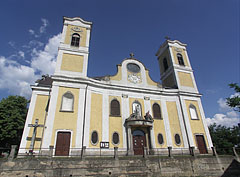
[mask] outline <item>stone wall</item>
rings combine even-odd
[[[95,157],[82,159],[78,158],[28,158],[14,159],[10,161],[3,159],[0,160],[0,177],[42,177],[85,176],[119,176],[123,177],[128,176],[158,176],[175,177],[184,176],[188,177],[193,176],[207,176],[211,177],[220,176],[235,177],[240,176],[240,166],[238,161],[232,156],[223,156],[215,157],[211,156],[183,157],[150,157],[146,158],[133,156],[131,157],[121,157],[116,160],[112,158],[101,157],[97,158]]]

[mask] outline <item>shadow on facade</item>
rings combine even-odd
[[[240,177],[240,163],[236,160],[234,159],[224,173],[221,177]]]

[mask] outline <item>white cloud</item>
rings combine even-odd
[[[211,118],[206,118],[207,124],[209,125],[215,123],[218,125],[223,125],[228,127],[232,127],[233,125],[237,126],[240,121],[240,117],[239,113],[235,111],[230,107],[226,104],[226,99],[220,98],[217,102],[219,106],[219,111],[222,113],[217,113]],[[231,98],[235,96],[239,96],[239,93],[234,93],[236,94],[230,95],[230,99]]]
[[[8,42],[8,43],[11,47],[15,47],[15,42],[11,41]]]
[[[223,114],[215,114],[213,118],[206,118],[207,124],[210,125],[216,123],[218,125],[222,125],[228,127],[237,126],[239,122],[239,118],[237,114],[236,118],[235,116],[233,117],[228,117],[227,115]]]
[[[0,89],[7,89],[10,94],[15,94],[23,96],[29,98],[31,94],[30,84],[34,84],[37,79],[40,79],[42,74],[53,74],[55,68],[56,62],[56,58],[61,37],[61,33],[56,35],[49,39],[43,50],[39,50],[35,47],[28,45],[27,50],[31,50],[31,57],[32,57],[29,61],[31,66],[20,64],[11,58],[18,57],[26,57],[24,51],[20,51],[16,54],[12,55],[7,58],[3,56],[0,56]],[[40,42],[36,41],[35,42],[38,46]]]
[[[40,33],[44,33],[46,31],[46,27],[47,27],[49,23],[47,19],[42,18],[41,21],[42,21],[42,25],[39,30]]]
[[[232,118],[234,118],[239,117],[236,111],[231,111],[226,113],[227,115],[227,117]]]
[[[220,98],[217,102],[219,105],[219,110],[225,112],[225,111],[229,111],[230,109],[230,108],[226,103],[226,99]]]
[[[13,94],[17,94],[23,96],[29,97],[31,92],[30,86],[30,83],[34,83],[34,81],[40,76],[36,76],[34,73],[34,69],[30,67],[18,64],[17,62],[7,59],[6,58],[1,56],[0,59],[0,88],[4,89],[8,89],[9,93]]]
[[[34,30],[30,29],[29,28],[29,32],[32,36],[33,35],[35,34]]]
[[[32,54],[33,58],[31,63],[31,67],[41,72],[41,74],[53,74],[55,68],[56,62],[56,58],[61,37],[61,33],[58,34],[49,39],[48,43],[47,44],[44,49],[45,50],[38,50],[34,48],[32,52]]]
[[[23,51],[19,51],[18,53],[20,57],[25,58],[25,53]]]

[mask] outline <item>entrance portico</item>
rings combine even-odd
[[[144,147],[151,149],[152,147],[152,138],[150,131],[152,130],[153,124],[153,120],[150,114],[148,112],[144,117],[144,118],[141,116],[136,112],[132,114],[131,113],[130,117],[125,120],[125,122],[124,126],[126,127],[127,137],[127,143],[128,155],[143,155],[144,152],[143,151]]]

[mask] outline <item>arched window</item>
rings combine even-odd
[[[168,63],[166,58],[164,58],[163,61],[164,70],[165,72],[168,68]]]
[[[120,105],[118,100],[115,99],[111,101],[111,116],[120,116]]]
[[[98,135],[97,131],[94,130],[91,135],[91,143],[94,145],[96,145],[98,141]]]
[[[80,39],[80,35],[76,33],[75,33],[72,35],[71,46],[79,47]]]
[[[68,91],[68,92],[65,93],[62,97],[61,111],[68,111],[72,112],[74,109],[73,110],[74,106],[74,97],[72,93]]]
[[[135,101],[132,106],[132,112],[138,114],[140,117],[142,115],[141,104],[137,101]]]
[[[189,111],[190,113],[191,119],[195,119],[193,120],[199,119],[198,116],[197,111],[195,106],[191,104],[189,107]]]
[[[158,142],[160,145],[164,144],[164,141],[163,136],[160,132],[158,135]]]
[[[154,103],[153,106],[153,118],[157,119],[161,119],[162,118],[161,115],[161,111],[160,106],[156,103]]]
[[[120,144],[119,143],[119,134],[116,132],[114,132],[112,136],[112,141],[114,145]]]
[[[175,142],[178,146],[179,145],[181,144],[181,139],[179,134],[175,134]]]
[[[185,65],[184,62],[182,55],[179,53],[177,55],[179,65],[185,66],[183,65]]]

